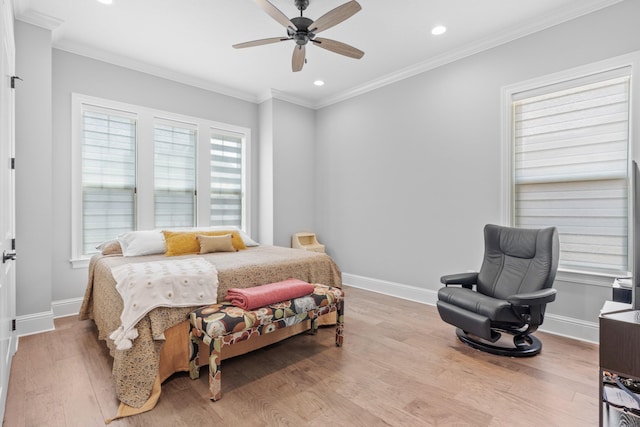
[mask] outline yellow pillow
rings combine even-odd
[[[213,236],[197,235],[196,237],[199,242],[201,254],[216,252],[234,252],[238,250],[234,248],[232,241],[232,234],[231,233],[218,236]]]
[[[246,249],[246,247],[240,235],[237,231],[221,231],[199,231],[179,232],[163,231],[166,245],[165,256],[172,256],[188,254],[195,254],[200,253],[200,245],[196,236],[198,235],[211,236],[218,236],[227,234],[231,234],[233,247],[237,250]]]

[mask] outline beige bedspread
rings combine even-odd
[[[108,335],[119,326],[123,302],[115,287],[115,281],[111,273],[111,268],[126,263],[185,258],[193,255],[168,258],[162,255],[131,257],[95,255],[90,261],[87,287],[80,313],[80,319],[94,319],[99,332],[99,339],[105,340],[114,359],[112,372],[115,380],[117,396],[121,402],[135,408],[141,407],[149,397],[158,373],[160,352],[164,341],[164,331],[184,321],[188,313],[197,307],[175,308],[159,307],[148,313],[137,325],[139,335],[130,350],[117,350]],[[200,255],[215,265],[218,272],[218,299],[222,300],[229,288],[245,288],[295,278],[312,283],[319,283],[341,287],[341,273],[337,266],[327,254],[280,247],[262,245],[237,252],[224,252]]]

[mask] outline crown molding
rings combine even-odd
[[[260,102],[270,99],[276,99],[301,106],[307,108],[312,109],[316,108],[314,103],[309,102],[309,100],[291,95],[276,89],[272,89],[267,92],[269,92],[267,97],[262,99]]]
[[[36,26],[52,31],[59,27],[65,20],[28,8],[21,11],[17,9],[14,10],[15,19]]]
[[[470,56],[552,27],[613,5],[625,0],[596,0],[592,1],[586,1],[578,7],[568,7],[563,10],[558,10],[526,25],[520,25],[479,40],[460,49],[454,50],[402,69],[373,80],[338,94],[320,100],[313,108],[318,109],[332,105],[394,83],[417,75]]]
[[[53,47],[60,50],[119,66],[173,81],[242,100],[253,103],[258,103],[258,99],[255,94],[218,84],[208,80],[198,78],[147,63],[139,61],[120,55],[99,50],[77,43],[65,43],[55,42]]]

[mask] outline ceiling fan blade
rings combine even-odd
[[[297,31],[297,28],[286,15],[277,8],[271,3],[267,0],[255,0],[259,7],[263,9],[268,15],[285,27],[290,27]]]
[[[256,40],[237,44],[234,44],[232,47],[237,49],[258,46],[267,44],[276,43],[282,41],[292,40],[291,39],[282,37],[272,37],[274,38],[269,38]]]
[[[302,70],[305,61],[306,51],[306,45],[295,45],[292,58],[292,71],[295,72]]]
[[[317,46],[336,53],[353,58],[358,59],[363,58],[364,52],[354,47],[344,43],[337,41],[329,39],[317,37],[311,41]]]
[[[353,0],[339,6],[328,12],[309,25],[309,30],[315,33],[318,33],[332,27],[349,18],[362,9],[361,6],[357,1]]]

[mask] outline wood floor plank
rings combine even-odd
[[[248,354],[222,361],[222,399],[216,402],[208,400],[208,368],[203,366],[199,380],[191,380],[187,373],[177,373],[165,382],[158,405],[150,412],[114,421],[110,427],[219,425],[224,426],[323,426],[328,425],[371,426],[530,426],[533,419],[537,425],[569,427],[598,426],[598,346],[540,332],[536,334],[544,344],[542,354],[532,358],[506,358],[483,353],[466,346],[456,338],[454,328],[441,321],[434,307],[345,286],[347,298],[344,347],[335,348],[333,327],[321,327],[317,335],[299,335]],[[98,340],[95,324],[72,317],[55,320],[56,331],[21,338],[11,371],[4,426],[94,426],[115,415],[118,405],[111,370],[113,361],[104,342]]]

